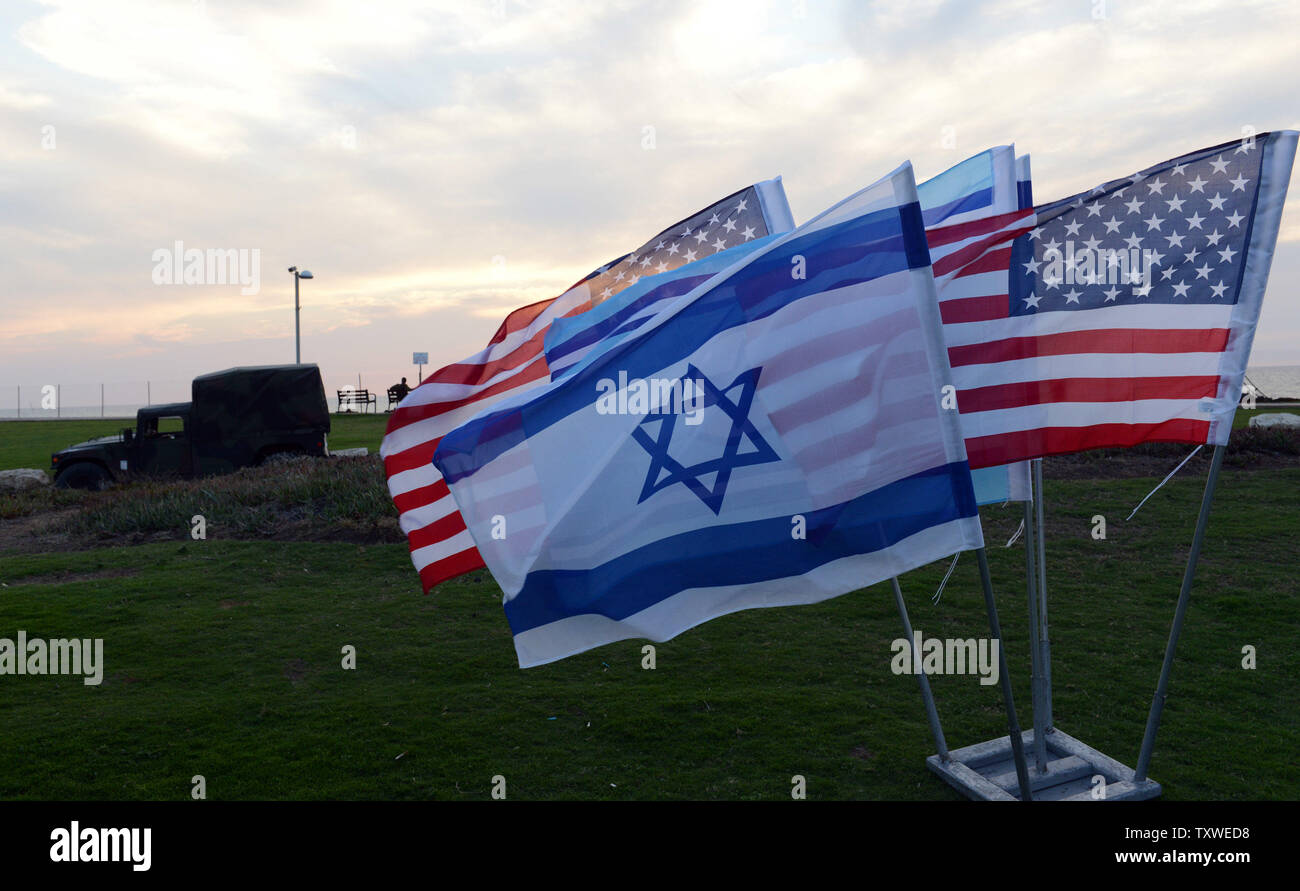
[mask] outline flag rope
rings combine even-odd
[[[952,561],[938,588],[932,598],[932,603],[936,605],[938,604],[942,594],[957,565],[961,552],[957,552],[954,556]]]
[[[1025,521],[1022,519],[1018,527],[1007,542],[1004,548],[1010,548],[1018,541],[1025,530]]]
[[[1170,473],[1166,475],[1164,479],[1143,498],[1126,519],[1126,521],[1131,519],[1150,498],[1161,488],[1193,457],[1200,451],[1203,445],[1197,445]]]

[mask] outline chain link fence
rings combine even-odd
[[[0,383],[0,420],[31,419],[134,419],[138,410],[147,406],[191,401],[191,381],[179,379],[159,380],[104,382],[58,382]],[[327,401],[332,411],[339,411],[337,390],[367,388],[375,395],[380,413],[387,407],[386,390],[397,381],[382,379],[378,374],[324,380]]]
[[[0,385],[0,419],[114,418],[119,419],[133,419],[140,407],[189,400],[191,382],[187,380],[155,380],[150,381],[100,382],[40,382]]]

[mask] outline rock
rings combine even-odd
[[[1272,427],[1276,426],[1289,427],[1300,427],[1300,416],[1292,413],[1264,413],[1253,416],[1249,422],[1249,427]]]
[[[330,449],[330,455],[336,457],[362,457],[368,455],[368,448],[364,447],[358,447],[360,448]]]
[[[0,471],[0,492],[18,492],[49,485],[50,481],[45,472],[39,469],[26,468]]]

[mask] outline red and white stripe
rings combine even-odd
[[[390,494],[400,514],[400,528],[407,535],[411,556],[426,593],[441,582],[484,565],[446,484],[431,461],[441,439],[449,431],[506,396],[547,382],[550,373],[543,349],[544,334],[554,319],[585,311],[591,307],[591,295],[585,280],[556,298],[517,309],[505,319],[486,349],[474,356],[438,370],[413,389],[391,415],[381,448]]]
[[[941,316],[971,468],[1102,447],[1126,447],[1148,441],[1206,442],[1211,429],[1204,402],[1220,395],[1220,360],[1229,340],[1232,305],[1121,305],[1010,316],[1008,293],[1012,240],[1034,226],[1034,212],[1027,209],[995,218],[928,230],[940,301]]]

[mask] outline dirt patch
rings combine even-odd
[[[88,545],[77,546],[72,537],[66,530],[70,519],[77,512],[76,507],[61,510],[4,519],[0,521],[0,551],[13,550],[25,553],[39,553],[57,550],[73,550],[82,549]]]
[[[254,541],[300,541],[366,544],[399,543],[405,540],[383,477],[383,466],[377,456],[275,463],[216,476],[177,480],[141,477],[99,492],[53,489],[0,495],[0,551],[43,552],[186,540],[191,533],[195,515],[205,517],[207,539]]]
[[[58,551],[78,551],[117,546],[131,546],[168,541],[189,541],[189,531],[111,534],[107,533],[71,533],[66,530],[70,519],[78,510],[74,508],[55,512],[39,513],[0,521],[0,552],[13,551],[20,553],[48,553]],[[208,539],[275,541],[330,542],[363,545],[401,543],[405,540],[395,520],[390,524],[346,524],[322,528],[319,521],[296,519],[280,524],[273,532],[260,536],[223,536],[216,530],[210,530]]]
[[[301,683],[308,675],[312,670],[310,664],[301,659],[293,659],[286,663],[282,672],[284,676],[295,686]]]
[[[118,568],[114,569],[94,572],[82,572],[60,571],[44,574],[27,576],[11,581],[0,581],[4,587],[10,588],[34,585],[63,584],[67,583],[108,578],[119,578],[137,575],[138,570],[133,568]]]
[[[1049,479],[1116,479],[1142,477],[1162,478],[1192,454],[1194,446],[1176,443],[1147,443],[1124,449],[1101,449],[1045,458],[1043,462],[1043,475]],[[1233,430],[1224,456],[1223,470],[1228,473],[1293,468],[1300,467],[1300,431],[1289,428],[1248,428]],[[1208,470],[1214,449],[1205,445],[1181,468],[1180,473],[1203,474]]]
[[[297,520],[280,523],[276,531],[258,540],[353,543],[362,545],[406,542],[405,536],[401,532],[395,518],[391,523],[375,524],[343,524],[321,528],[320,521]]]
[[[119,672],[105,678],[104,683],[108,685],[117,684],[131,684],[138,683],[139,679],[123,672]]]
[[[1043,460],[1043,474],[1046,479],[1121,479],[1145,477],[1163,478],[1191,453],[1195,446],[1170,446],[1156,454],[1125,450],[1105,450],[1050,457]],[[1262,452],[1234,453],[1230,447],[1225,456],[1222,471],[1226,473],[1258,471],[1300,467],[1300,456]],[[1213,453],[1213,447],[1205,446],[1178,471],[1180,475],[1203,475],[1208,471]]]

